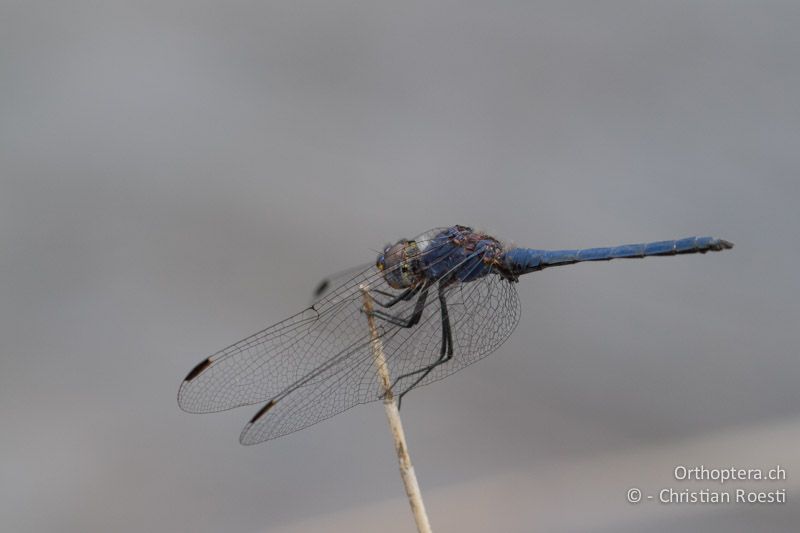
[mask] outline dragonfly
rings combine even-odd
[[[391,388],[399,402],[415,388],[440,380],[494,352],[507,340],[520,320],[521,308],[515,285],[521,276],[548,268],[589,261],[714,252],[733,248],[732,242],[711,237],[698,237],[598,248],[551,250],[516,247],[468,226],[457,225],[429,230],[413,238],[386,245],[373,264],[343,272],[321,283],[310,306],[302,311],[213,354],[195,366],[182,381],[178,394],[179,407],[190,413],[216,412],[248,405],[263,404],[241,432],[240,443],[248,445],[270,440],[302,429],[361,404],[385,398],[386,391],[377,375],[372,348],[372,334],[367,326],[362,287],[367,287],[375,305],[371,311],[385,354],[386,364],[392,379]]]

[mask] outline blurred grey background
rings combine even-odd
[[[435,531],[704,532],[796,531],[800,513],[800,394],[798,266],[800,115],[800,3],[719,1],[661,2],[51,2],[3,1],[0,8],[0,530],[14,532],[412,531],[382,406],[365,405],[299,433],[256,447],[241,447],[236,436],[256,407],[201,417],[180,412],[174,397],[184,374],[205,356],[304,307],[316,282],[332,271],[372,259],[382,244],[437,226],[466,223],[526,246],[545,248],[598,246],[708,234],[733,240],[737,248],[722,254],[579,265],[533,274],[518,284],[524,315],[512,339],[484,361],[406,398],[402,416]],[[625,503],[626,489],[687,488],[670,477],[676,464],[788,468],[789,480],[755,487],[790,489],[786,505],[676,506]]]

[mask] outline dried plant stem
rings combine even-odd
[[[364,306],[370,331],[372,348],[376,367],[384,392],[383,402],[386,414],[392,432],[401,475],[419,533],[431,533],[431,529],[420,490],[408,450],[398,408],[391,387],[391,379],[383,350],[383,346],[376,326],[373,312],[373,302],[366,285],[362,285],[361,290],[363,294]]]

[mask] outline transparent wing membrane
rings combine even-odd
[[[306,379],[301,381],[274,399],[268,409],[254,418],[245,428],[240,438],[242,444],[254,444],[299,430],[342,412],[356,405],[381,399],[384,392],[376,371],[365,315],[360,310],[348,321],[359,334],[359,340]],[[452,285],[445,290],[454,343],[454,353],[452,359],[434,368],[417,386],[425,385],[446,377],[494,351],[508,338],[519,320],[520,308],[516,290],[513,285],[497,276],[488,276],[475,282]],[[421,321],[413,328],[405,328],[376,319],[390,373],[393,380],[433,364],[441,357],[442,329],[439,298],[432,294],[428,298]],[[403,393],[419,376],[413,375],[393,383],[393,393]],[[402,303],[398,315],[407,316],[412,312],[416,299]]]
[[[250,336],[214,354],[196,366],[187,376],[179,388],[178,399],[180,407],[186,411],[196,413],[215,412],[266,401],[278,395],[307,375],[316,371],[323,365],[343,356],[366,338],[365,318],[361,312],[361,298],[360,285],[365,283],[373,289],[392,291],[383,280],[383,274],[373,264],[362,271],[355,273],[340,285],[330,290],[316,303],[298,314]],[[430,246],[425,253],[429,253],[436,248]]]
[[[265,402],[262,408],[245,428],[240,439],[243,444],[254,444],[299,430],[360,404],[380,399],[384,392],[374,366],[367,318],[363,310],[362,285],[367,284],[378,308],[398,318],[411,317],[420,293],[385,310],[379,305],[401,292],[388,286],[381,271],[373,265],[345,276],[341,285],[328,287],[314,305],[295,315],[222,350],[202,362],[189,373],[179,389],[178,404],[186,411],[198,413],[218,411]],[[432,368],[419,383],[420,372],[394,382],[394,394],[444,378],[494,351],[511,333],[519,320],[519,303],[514,285],[491,274],[469,284],[453,283],[443,288],[451,328],[453,355],[451,359]],[[443,335],[438,282],[430,285],[419,322],[410,329],[376,317],[376,325],[382,340],[389,370],[393,379],[424,369],[441,359]],[[420,255],[441,251],[441,245],[430,245],[429,239],[440,230],[432,230],[415,239],[420,243]]]

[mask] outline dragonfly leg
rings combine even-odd
[[[408,328],[415,326],[421,320],[428,294],[430,283],[426,282],[418,290],[420,293],[419,297],[415,305],[412,315],[407,319],[389,314],[378,310],[373,310],[372,314],[377,317],[399,327]]]
[[[383,302],[373,297],[373,301],[382,307],[389,308],[402,301],[407,301],[416,295],[421,289],[422,285],[418,285],[415,287],[411,287],[405,290],[396,296],[388,292],[377,289],[375,289],[371,292],[380,294],[384,296],[390,297],[390,300]]]
[[[444,287],[440,284],[438,294],[441,312],[442,334],[442,340],[439,358],[433,363],[420,369],[399,376],[394,382],[393,387],[402,379],[418,374],[422,374],[408,387],[398,396],[398,410],[400,407],[404,396],[418,385],[421,381],[427,377],[434,368],[449,361],[453,355],[453,346],[452,333],[446,301],[444,293]]]

